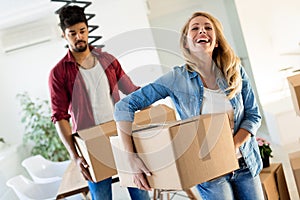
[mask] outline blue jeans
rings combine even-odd
[[[237,170],[233,173],[227,174],[219,178],[200,184],[196,186],[203,200],[264,200],[264,197],[260,180],[259,175],[253,178],[250,172],[246,165],[243,165]]]
[[[108,178],[106,179],[96,183],[89,181],[88,180],[88,184],[92,200],[112,200],[112,185],[111,187],[112,182],[112,178]],[[129,192],[130,196],[132,200],[149,200],[150,198],[149,194],[148,192],[144,190],[140,190],[136,188],[127,188]]]

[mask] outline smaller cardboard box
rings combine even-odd
[[[260,175],[262,182],[263,187],[265,194],[268,198],[266,199],[273,199],[275,198],[271,198],[275,195],[275,190],[273,185],[275,184],[276,188],[276,191],[279,196],[280,200],[290,200],[290,197],[288,189],[282,164],[280,163],[271,163],[269,167],[263,168],[263,169],[260,174]],[[266,180],[264,183],[262,179],[267,175],[268,175],[274,178],[270,178],[264,180]],[[274,183],[272,182],[273,180],[274,182]]]
[[[218,177],[231,172],[239,168],[235,152],[233,141],[232,131],[230,127],[227,114],[222,113],[220,114],[213,114],[201,115],[190,119],[159,125],[150,126],[141,128],[133,132],[132,136],[135,148],[138,155],[152,173],[152,176],[146,177],[150,186],[157,189],[176,190],[186,190],[198,184]],[[126,161],[127,154],[122,147],[119,137],[110,137],[121,186],[132,187],[136,187],[132,178],[133,173],[127,160]]]
[[[300,198],[300,151],[298,151],[296,152],[290,153],[289,155],[289,159],[291,167],[293,172],[294,178],[296,183],[299,196]]]
[[[294,107],[296,114],[300,116],[300,74],[298,74],[291,76],[287,77],[291,94],[291,96]]]
[[[272,173],[261,173],[260,175],[260,179],[262,184],[265,200],[277,200],[279,199],[279,195],[277,189],[275,178]]]
[[[111,121],[86,129],[78,131],[79,132],[73,134],[73,136],[78,153],[84,157],[89,166],[89,171],[94,182],[98,182],[112,176],[117,174],[116,168],[109,137],[117,135],[116,125],[115,121]],[[161,104],[159,105],[150,107],[146,109],[136,112],[134,122],[135,127],[151,123],[164,123],[167,121],[175,121],[176,119],[175,111],[171,108],[165,105]]]

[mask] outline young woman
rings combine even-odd
[[[158,100],[169,96],[172,100],[182,120],[184,119],[207,113],[227,112],[232,126],[234,144],[237,151],[237,156],[240,165],[239,169],[231,173],[210,181],[197,185],[197,187],[202,199],[222,200],[233,199],[245,199],[254,200],[264,199],[259,176],[262,166],[258,147],[255,136],[261,122],[261,118],[256,100],[247,75],[244,69],[240,64],[240,60],[235,54],[226,40],[224,36],[221,24],[216,18],[209,14],[204,12],[196,12],[192,16],[186,23],[182,30],[180,44],[187,64],[180,67],[176,66],[173,70],[151,83],[134,92],[116,104],[115,109],[114,117],[117,122],[118,132],[124,145],[126,151],[131,152],[128,156],[129,162],[133,171],[135,172],[134,179],[135,184],[142,189],[149,190],[150,188],[143,174],[151,175],[151,173],[143,163],[141,159],[134,154],[131,136],[131,127],[135,111],[148,106]]]

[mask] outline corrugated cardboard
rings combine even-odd
[[[152,176],[146,178],[152,188],[182,190],[190,188],[195,185],[218,177],[225,174],[233,171],[239,167],[236,157],[231,130],[227,114],[210,114],[195,117],[191,119],[165,124],[160,126],[144,128],[133,132],[133,140],[138,155],[152,173]],[[118,137],[110,137],[111,142],[120,180],[121,186],[137,187],[132,181],[132,177],[126,157],[121,145]]]
[[[170,121],[175,121],[176,119],[175,113],[173,109],[163,104],[161,104],[159,105],[150,107],[146,109],[139,111],[136,112],[133,124],[137,126],[142,125],[152,124],[169,122]]]
[[[260,174],[260,178],[262,185],[263,189],[265,198],[265,200],[277,200],[279,199],[279,195],[277,189],[275,178],[272,173],[262,173]]]
[[[117,174],[115,164],[109,139],[109,136],[117,135],[117,133],[115,121],[111,121],[86,129],[79,131],[73,135],[75,143],[80,154],[84,157],[88,164],[90,173],[94,182],[97,182]],[[149,124],[149,122],[153,122],[157,123],[176,120],[176,118],[174,110],[165,105],[157,105],[141,111],[138,111],[135,116],[134,124],[139,125],[145,124]]]
[[[296,151],[298,152],[294,152],[289,154],[289,158],[292,170],[293,170],[294,178],[296,183],[299,196],[300,198],[300,151]]]
[[[280,200],[290,200],[290,196],[288,190],[284,172],[283,169],[283,167],[281,163],[271,163],[269,167],[263,169],[260,174],[262,176],[266,176],[262,174],[268,174],[273,177],[274,177],[275,184],[278,195],[279,193]],[[274,199],[269,197],[269,193],[265,190],[272,190],[271,187],[273,187],[273,182],[272,184],[268,182],[264,183],[263,182],[263,187],[268,197],[268,199]],[[273,195],[275,194],[270,194]]]
[[[300,74],[297,74],[292,76],[287,77],[287,78],[289,85],[290,90],[293,103],[296,114],[300,116]]]

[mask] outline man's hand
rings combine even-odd
[[[87,163],[83,157],[77,157],[75,160],[75,161],[77,165],[80,168],[81,172],[86,180],[91,181],[93,181],[89,171],[88,168],[89,167]]]

